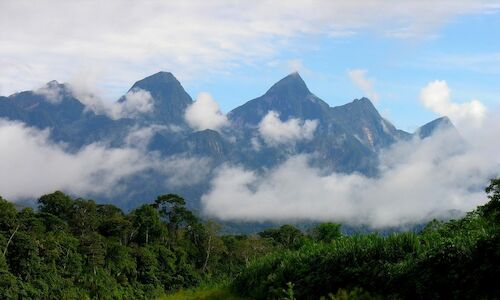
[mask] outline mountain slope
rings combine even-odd
[[[243,105],[231,111],[228,116],[232,123],[237,127],[257,125],[269,111],[275,111],[279,113],[282,120],[287,120],[291,118],[310,119],[317,119],[321,121],[328,118],[328,104],[323,101],[310,92],[305,83],[298,73],[292,73],[279,81],[275,84],[262,96],[249,101]]]
[[[410,134],[396,129],[390,122],[382,118],[369,99],[365,98],[356,99],[352,102],[338,107],[333,107],[330,111],[334,120],[342,126],[346,131],[354,136],[370,149],[377,150],[386,147],[401,139],[409,138]]]
[[[115,121],[105,115],[98,115],[92,111],[86,109],[85,105],[75,98],[70,87],[65,84],[60,84],[55,81],[51,81],[39,91],[26,91],[14,94],[8,97],[0,97],[0,118],[5,118],[14,121],[19,121],[31,126],[41,129],[51,129],[51,139],[60,142],[65,142],[74,149],[98,141],[107,140],[112,142],[123,137],[132,121],[126,119]]]
[[[177,79],[169,72],[159,72],[136,82],[129,91],[141,89],[149,92],[154,100],[153,103],[154,109],[150,112],[140,116],[141,121],[148,123],[163,124],[169,124],[184,125],[184,113],[187,107],[192,104],[193,100],[185,90]],[[126,101],[124,97],[118,101]]]
[[[419,138],[424,139],[429,137],[436,133],[439,130],[450,130],[454,131],[458,136],[459,134],[457,130],[451,121],[448,117],[444,116],[436,119],[418,128],[415,133]]]
[[[125,118],[115,119],[103,114],[97,114],[88,108],[74,96],[69,86],[52,81],[38,91],[27,91],[0,98],[0,117],[22,122],[41,129],[50,129],[53,141],[68,143],[70,150],[77,150],[83,146],[97,142],[116,148],[131,146],[127,138],[134,131],[146,130],[151,138],[144,138],[145,145],[131,145],[144,150],[144,154],[171,160],[179,158],[209,161],[209,173],[203,173],[202,180],[187,186],[169,185],[165,177],[171,170],[148,170],[124,180],[125,187],[119,197],[124,207],[134,206],[141,201],[169,191],[181,193],[191,199],[189,208],[198,209],[201,195],[209,189],[211,177],[204,174],[213,174],[218,166],[225,164],[242,166],[257,173],[272,168],[297,155],[306,155],[310,157],[310,163],[326,172],[352,173],[357,172],[369,176],[376,176],[378,171],[378,152],[399,141],[409,139],[413,136],[398,129],[382,117],[368,98],[360,98],[339,107],[332,107],[312,93],[298,73],[293,73],[278,81],[263,95],[247,102],[228,113],[230,124],[218,131],[211,130],[195,131],[189,128],[184,119],[185,109],[194,102],[176,78],[169,72],[159,72],[136,82],[129,91],[145,90],[151,94],[154,109]],[[317,120],[317,126],[311,136],[298,138],[282,144],[268,143],[259,129],[259,124],[270,111],[277,112],[282,123],[294,118],[299,125],[306,120]],[[448,118],[440,118],[421,127],[414,135],[425,138],[437,132],[437,128],[454,128]],[[130,99],[125,96],[118,99],[118,104],[123,104]],[[102,201],[113,201],[114,196],[103,196]]]

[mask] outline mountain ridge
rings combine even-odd
[[[53,80],[44,86],[50,90],[44,92],[26,91],[0,98],[0,117],[22,122],[41,129],[51,128],[51,139],[69,144],[75,150],[91,143],[106,141],[111,147],[127,147],[126,138],[133,128],[155,128],[145,147],[146,151],[157,153],[163,157],[206,158],[211,162],[212,169],[224,164],[236,164],[257,172],[277,166],[291,156],[304,154],[311,156],[311,164],[329,172],[351,173],[356,172],[370,176],[376,176],[378,171],[378,152],[398,142],[416,137],[424,138],[433,134],[438,124],[447,124],[446,120],[453,126],[449,119],[439,118],[424,125],[413,134],[400,130],[381,116],[371,101],[364,97],[333,108],[311,92],[299,73],[291,73],[274,84],[262,95],[246,102],[227,113],[229,124],[222,129],[197,131],[190,128],[184,118],[185,110],[194,103],[192,99],[172,73],[158,72],[135,82],[128,92],[146,91],[151,95],[154,106],[152,110],[131,117],[115,119],[89,110],[75,96],[66,85]],[[285,146],[268,145],[258,127],[264,117],[271,111],[278,113],[281,123],[293,119],[304,120],[317,120],[317,126],[309,139],[299,139]],[[208,186],[208,179],[194,186],[183,188],[165,186],[160,174],[152,173],[137,177],[132,185],[137,190],[133,197],[145,198],[168,189],[174,189],[180,193],[195,198],[190,207],[196,209],[199,204],[199,199]],[[51,99],[51,88],[59,91],[60,99]],[[126,199],[127,205],[134,206],[137,199]],[[116,103],[123,104],[127,99],[124,95]],[[146,177],[150,182],[141,184]]]

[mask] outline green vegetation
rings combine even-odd
[[[168,294],[157,299],[159,300],[218,300],[222,299],[229,300],[244,300],[249,298],[244,298],[236,294],[229,289],[226,282],[221,283],[213,283],[201,284],[195,288],[188,289],[184,289],[173,293]]]
[[[18,211],[12,203],[0,198],[0,299],[289,299],[498,299],[500,294],[500,285],[496,282],[500,276],[500,179],[494,179],[486,190],[490,201],[461,219],[447,222],[432,221],[419,233],[401,233],[383,236],[374,233],[349,236],[342,236],[339,224],[323,223],[310,230],[307,234],[290,225],[265,230],[256,235],[219,235],[219,225],[211,221],[203,222],[187,209],[183,198],[172,194],[160,196],[151,204],[145,204],[126,214],[115,206],[96,204],[93,200],[73,199],[59,191],[39,198],[39,210],[24,208]]]
[[[298,299],[316,299],[344,288],[344,293],[329,296],[336,299],[363,299],[376,297],[402,299],[498,299],[500,295],[500,286],[497,281],[500,276],[500,179],[494,179],[486,190],[490,199],[488,203],[460,220],[454,220],[446,223],[435,221],[429,223],[421,233],[401,233],[383,237],[376,234],[359,235],[329,239],[325,242],[306,242],[297,250],[286,250],[276,251],[251,263],[237,278],[232,285],[234,289],[244,295],[252,296],[258,299],[279,299],[283,294],[283,288],[293,283],[293,296]],[[359,291],[350,296],[351,291]]]
[[[160,196],[151,204],[145,204],[126,214],[113,205],[100,205],[91,200],[73,199],[59,191],[42,197],[38,201],[40,208],[36,211],[27,207],[18,212],[12,203],[0,198],[0,299],[151,299],[171,291],[197,286],[202,280],[218,281],[229,276],[235,276],[254,258],[270,251],[270,243],[255,237],[237,236],[219,236],[217,223],[209,222],[203,223],[185,207],[184,199],[172,194]]]

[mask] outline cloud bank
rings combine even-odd
[[[118,101],[114,102],[105,100],[99,95],[103,94],[95,82],[95,75],[89,74],[82,74],[72,83],[67,85],[69,88],[73,96],[77,99],[84,105],[86,110],[102,115],[106,115],[114,120],[122,118],[133,118],[145,113],[152,111],[154,107],[154,100],[150,93],[150,92],[137,88],[131,90]]]
[[[61,102],[63,97],[62,93],[64,92],[61,89],[55,81],[51,81],[42,87],[34,91],[34,93],[42,96],[50,103],[57,104]]]
[[[185,115],[185,119],[190,126],[191,127],[196,130],[203,130],[207,129],[218,130],[224,126],[228,125],[228,119],[224,114],[220,112],[220,108],[217,102],[207,93],[200,93],[197,98],[195,102],[186,109]]]
[[[276,146],[286,144],[292,144],[300,140],[307,140],[312,139],[318,124],[318,120],[307,120],[303,121],[296,118],[291,118],[284,122],[280,120],[279,113],[273,111],[269,111],[259,124],[258,131],[266,143],[271,146]]]
[[[90,144],[73,153],[68,151],[64,144],[53,143],[49,138],[50,132],[29,127],[22,123],[7,121],[0,118],[0,160],[2,164],[0,171],[0,194],[10,200],[31,199],[56,190],[60,190],[80,196],[97,195],[114,196],[126,189],[124,181],[145,171],[153,171],[164,177],[165,187],[174,188],[197,184],[203,180],[210,170],[210,160],[205,158],[177,156],[162,158],[153,153],[147,153],[143,148],[130,145],[120,148],[110,148],[103,144],[98,143]],[[144,141],[150,138],[152,133],[159,128],[145,128],[133,130],[127,139],[132,143],[138,139]]]
[[[367,97],[371,100],[375,102],[379,101],[379,96],[374,90],[374,84],[372,79],[367,78],[367,70],[357,69],[353,69],[355,70],[348,70],[347,73],[352,82],[365,94],[363,95]]]
[[[140,114],[145,113],[152,111],[154,104],[154,100],[149,92],[141,89],[135,89],[130,91],[124,96],[124,100],[120,102],[116,102],[112,105],[108,114],[114,119],[125,118],[131,118],[135,117]]]
[[[479,127],[486,116],[486,108],[479,100],[471,100],[470,102],[462,103],[456,103],[451,101],[451,90],[445,81],[437,80],[427,84],[421,91],[420,98],[423,105],[432,111],[442,116],[447,116],[458,126],[470,126]]]
[[[211,190],[202,197],[204,212],[208,215],[227,220],[237,220],[260,221],[268,220],[281,221],[332,221],[355,225],[366,225],[376,228],[410,225],[436,218],[445,218],[454,213],[469,211],[486,200],[483,190],[489,178],[500,175],[500,160],[496,154],[500,144],[497,138],[500,133],[500,125],[495,120],[491,131],[480,132],[468,147],[453,133],[442,131],[430,138],[423,140],[416,139],[398,144],[380,154],[380,175],[372,178],[357,174],[343,174],[335,173],[325,174],[322,170],[311,167],[307,156],[293,156],[280,166],[262,173],[247,170],[238,166],[226,165],[219,170],[211,185]]]

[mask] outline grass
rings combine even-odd
[[[181,290],[174,293],[165,295],[157,299],[160,300],[209,300],[218,300],[222,299],[227,300],[244,300],[249,298],[243,298],[232,293],[227,287],[223,286],[201,286],[196,288],[190,289]]]

